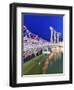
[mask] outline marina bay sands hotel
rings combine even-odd
[[[59,43],[60,42],[60,38],[61,34],[60,32],[56,32],[56,29],[55,31],[51,25],[49,28],[51,33],[50,42],[53,43]]]
[[[36,37],[38,36],[32,33],[24,26],[24,31],[23,44],[23,54],[24,60],[25,62],[30,55],[31,58],[32,55],[35,56],[39,54],[39,53],[48,54],[49,54],[52,49],[53,52],[54,48],[61,47],[62,49],[61,50],[63,51],[63,42],[61,42],[60,37],[61,37],[61,33],[60,32],[56,32],[56,31],[51,25],[49,28],[51,34],[50,38],[50,42],[46,40],[42,39],[44,38],[38,37]]]

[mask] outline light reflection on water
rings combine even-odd
[[[52,60],[49,62],[48,67],[48,73],[50,74],[59,73],[63,73],[63,53],[59,53],[58,55],[54,56]]]

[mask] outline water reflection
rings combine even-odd
[[[58,48],[53,48],[51,54],[49,54],[47,55],[47,59],[45,61],[43,69],[43,73],[52,74],[59,73],[63,73],[63,52],[61,47],[56,47]]]

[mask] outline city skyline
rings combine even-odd
[[[63,16],[61,15],[62,16],[58,15],[46,15],[32,14],[24,14],[23,17],[23,25],[27,26],[28,30],[29,30],[33,33],[44,39],[48,41],[50,41],[51,33],[49,29],[50,25],[51,26],[55,29],[54,30],[61,33],[61,40],[63,40]]]

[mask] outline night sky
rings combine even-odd
[[[63,16],[61,15],[46,15],[32,14],[23,14],[23,25],[25,25],[28,29],[29,30],[33,33],[38,35],[40,37],[49,41],[50,39],[50,32],[49,27],[52,26],[57,32],[61,32],[62,33],[61,38],[62,41],[63,39]]]

